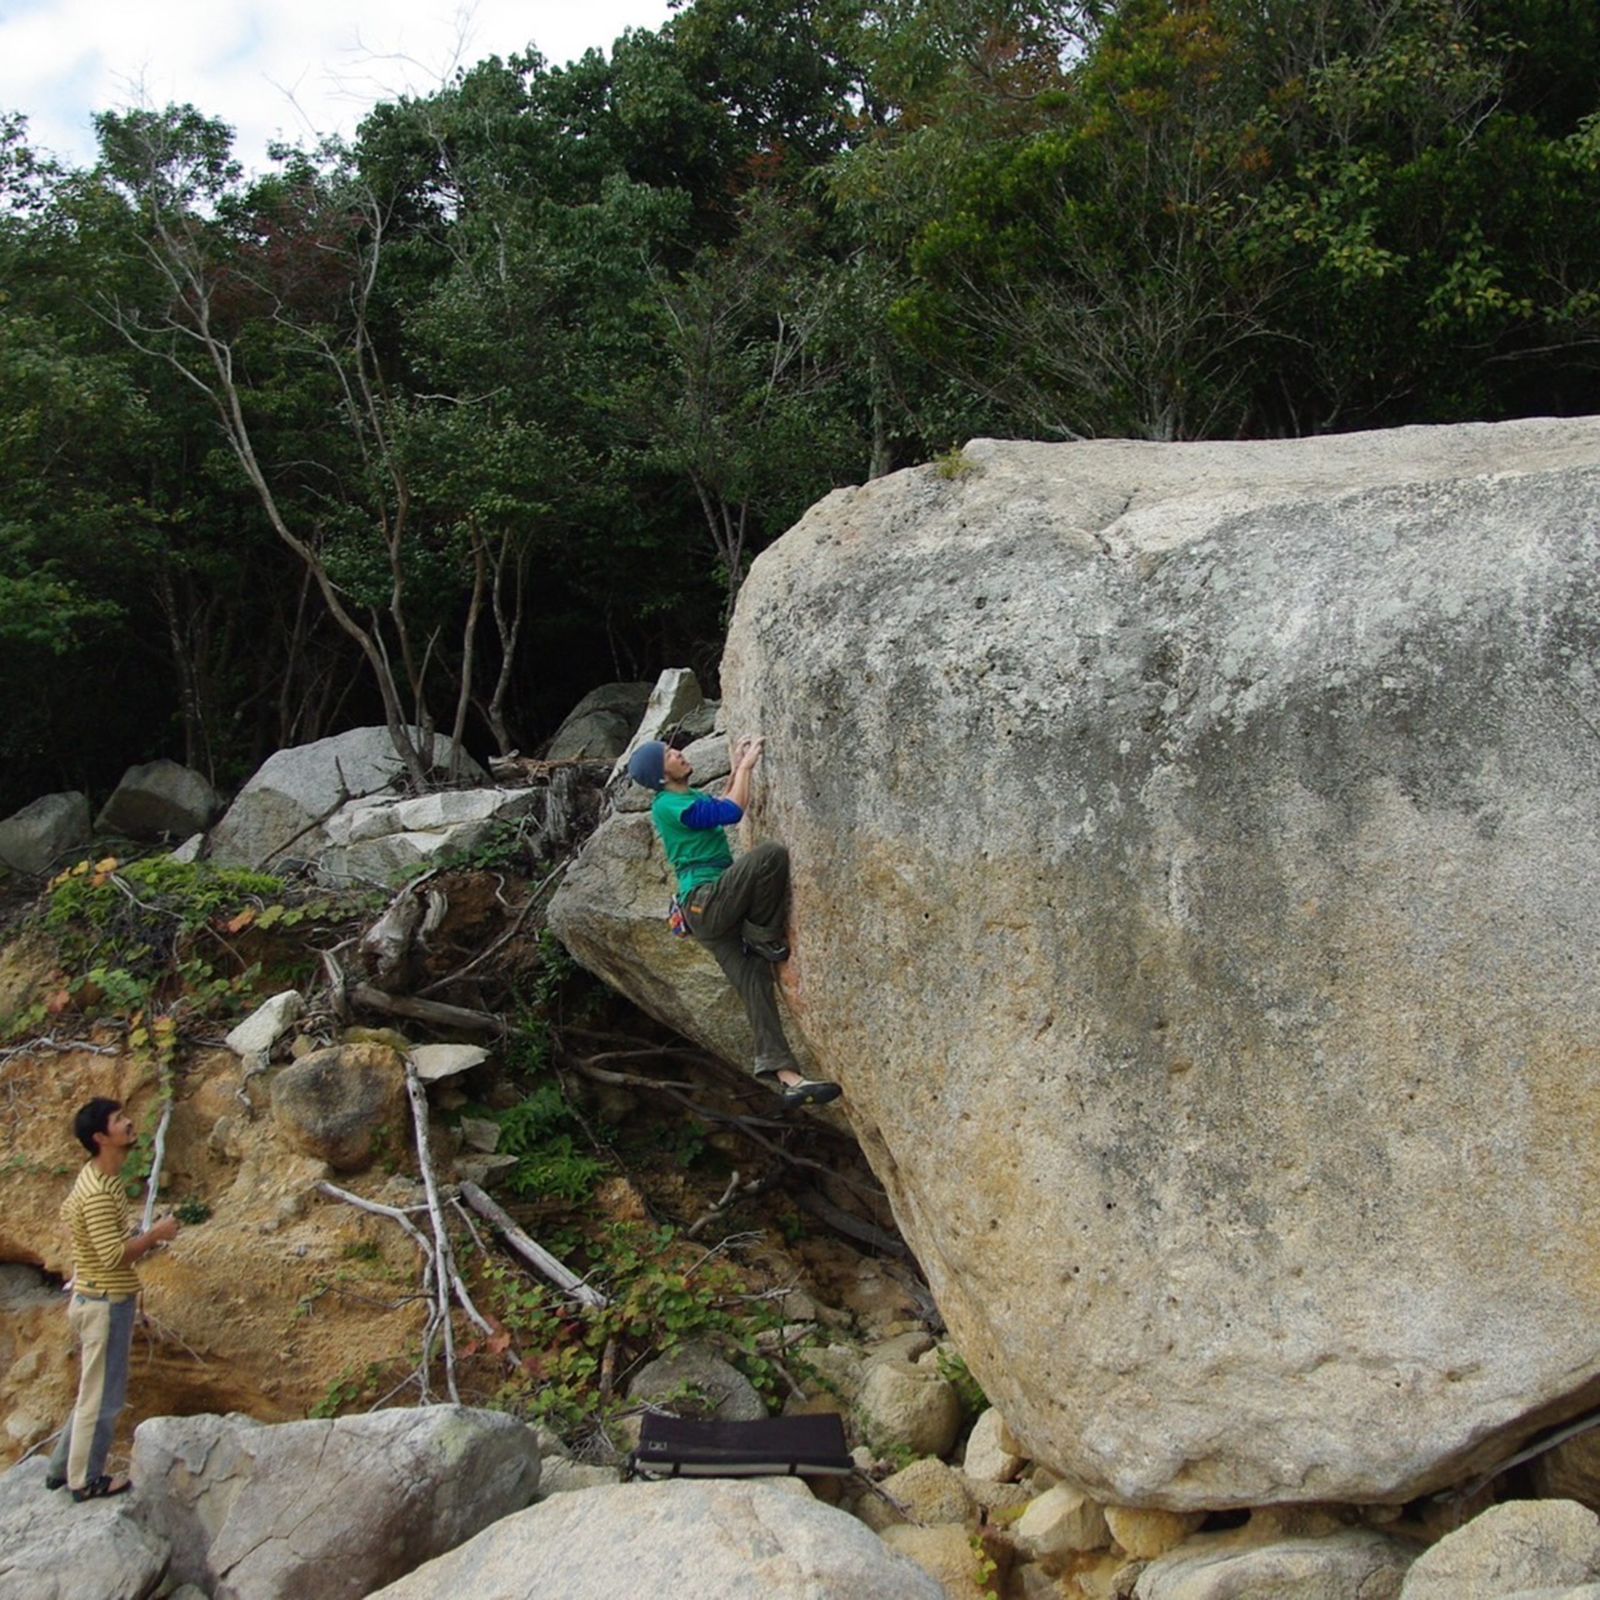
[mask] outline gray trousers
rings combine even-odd
[[[786,848],[775,843],[762,843],[741,856],[713,882],[693,889],[683,904],[692,936],[709,950],[741,998],[755,1034],[756,1051],[753,1071],[759,1076],[800,1069],[783,1031],[776,1003],[773,964],[741,948],[745,937],[769,943],[783,940],[789,884],[789,860]]]

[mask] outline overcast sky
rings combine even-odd
[[[665,0],[310,0],[0,0],[0,111],[26,113],[31,145],[79,165],[94,157],[92,111],[187,101],[236,127],[238,156],[248,168],[264,165],[268,140],[310,141],[318,133],[351,133],[370,105],[404,92],[424,92],[448,78],[455,66],[535,46],[551,63],[566,63],[594,45],[606,50],[626,27],[658,27],[670,14]]]

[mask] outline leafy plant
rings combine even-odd
[[[518,1105],[502,1113],[498,1119],[501,1130],[498,1151],[518,1157],[518,1164],[509,1177],[509,1185],[517,1194],[556,1197],[576,1203],[586,1199],[609,1169],[607,1163],[579,1148],[575,1138],[582,1130],[560,1087],[551,1081],[540,1085]]]
[[[942,1345],[936,1353],[936,1366],[939,1373],[954,1389],[960,1402],[964,1421],[970,1422],[989,1406],[987,1397],[960,1354]]]

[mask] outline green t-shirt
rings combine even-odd
[[[684,826],[681,817],[695,802],[705,797],[702,791],[692,789],[686,792],[661,791],[651,804],[651,815],[663,843],[668,860],[676,876],[680,897],[686,897],[695,887],[716,880],[732,862],[733,857],[723,827],[695,829]]]

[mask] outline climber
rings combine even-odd
[[[693,767],[681,751],[657,740],[644,743],[629,756],[628,771],[632,779],[656,794],[650,812],[677,880],[679,902],[690,934],[710,951],[744,1003],[757,1042],[753,1072],[778,1092],[786,1108],[825,1103],[841,1095],[839,1084],[804,1077],[785,1038],[776,1004],[772,966],[788,958],[783,925],[789,886],[788,852],[779,844],[762,842],[735,861],[723,830],[741,820],[748,806],[753,772],[762,752],[761,739],[742,739],[733,752],[732,774],[725,796],[717,799],[689,786]]]

